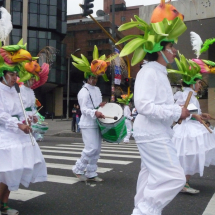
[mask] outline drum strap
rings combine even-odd
[[[98,108],[95,108],[91,95],[89,89],[87,87],[83,87],[86,88],[88,90],[91,101],[95,110],[96,109]]]

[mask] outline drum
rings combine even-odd
[[[123,110],[120,105],[113,103],[108,103],[103,107],[101,107],[97,110],[100,112],[104,115],[110,117],[117,117],[117,120],[109,118],[102,119],[100,118],[97,119],[97,122],[101,131],[102,136],[103,140],[104,140],[108,142],[115,142],[119,143],[127,134],[127,131],[125,123],[125,118],[123,115]]]

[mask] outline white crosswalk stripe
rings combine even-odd
[[[48,174],[48,178],[47,182],[49,183],[66,184],[71,185],[79,182],[79,180],[73,175],[71,170],[77,159],[81,156],[81,152],[84,147],[84,143],[73,143],[71,144],[57,144],[54,146],[40,146],[41,150],[46,161],[47,168],[49,173],[51,169],[57,169],[61,170],[59,175]],[[113,171],[116,165],[128,165],[132,163],[134,159],[140,159],[139,151],[138,150],[136,144],[128,144],[124,145],[120,144],[115,144],[103,143],[101,152],[100,156],[102,157],[98,161],[98,167],[97,171],[99,174],[103,174],[107,172]],[[38,196],[46,194],[46,193],[38,191],[27,190],[23,189],[19,189],[19,190],[15,192],[11,192],[10,199],[22,201],[27,201]],[[65,175],[60,175],[65,169],[68,173],[64,174]],[[112,167],[110,168],[102,166],[108,164]],[[51,161],[56,160],[53,162]]]

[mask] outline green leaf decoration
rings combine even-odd
[[[116,43],[117,45],[125,42],[129,40],[130,40],[124,47],[120,54],[120,58],[121,57],[131,54],[133,51],[134,53],[132,60],[132,66],[136,65],[139,62],[144,58],[142,58],[147,52],[151,53],[161,51],[163,48],[160,44],[162,41],[177,42],[180,35],[184,33],[187,28],[183,21],[179,18],[178,17],[173,20],[168,20],[165,18],[162,22],[156,23],[152,23],[149,25],[144,21],[137,16],[135,16],[136,21],[132,21],[128,23],[126,23],[120,26],[118,30],[121,31],[129,29],[135,27],[139,29],[144,31],[144,36],[138,35],[130,35],[126,36]],[[141,46],[144,51],[144,52],[139,50]],[[141,52],[141,57],[137,54]],[[186,67],[186,64],[183,65]],[[137,58],[137,60],[134,59]]]
[[[215,62],[214,62],[207,60],[202,60],[204,63],[213,67],[215,67]]]
[[[23,45],[7,45],[9,46],[4,46],[1,48],[9,52],[13,52],[17,51],[21,49],[25,49],[25,46]]]
[[[106,74],[102,75],[102,76],[105,82],[108,82],[109,80]]]
[[[105,60],[106,59],[106,55],[105,54],[103,55],[98,59],[101,60]]]
[[[99,59],[99,54],[97,46],[94,46],[93,56],[93,60]]]
[[[147,42],[146,40],[139,38],[135,38],[137,39],[134,39],[128,43],[127,43],[123,49],[120,54],[120,58],[121,57],[128,55],[138,48],[140,46],[141,46],[146,42]]]
[[[110,62],[115,59],[115,58],[119,56],[118,52],[117,54],[111,55],[104,61],[106,62]]]
[[[91,72],[90,66],[82,65],[78,64],[74,62],[71,63],[75,66],[75,67],[81,71],[86,72],[92,73]]]
[[[88,59],[82,54],[81,53],[81,57],[83,61],[84,61],[87,66],[90,66]]]
[[[133,66],[142,61],[144,58],[146,54],[146,53],[143,48],[142,46],[139,46],[134,52],[131,62],[132,67]]]
[[[182,75],[182,78],[185,83],[189,85],[191,84],[195,84],[196,82],[194,80],[195,78],[202,79],[202,75],[200,73],[201,69],[199,65],[193,61],[191,60],[186,59],[183,55],[178,52],[180,60],[180,62],[176,57],[175,59],[178,69],[179,70],[167,69],[168,73],[173,73]]]
[[[116,43],[116,45],[118,45],[127,41],[131,39],[138,38],[142,38],[143,40],[144,37],[140,35],[130,35],[126,36]]]
[[[23,38],[21,39],[20,40],[17,44],[18,45],[23,45]]]
[[[211,38],[213,39],[207,39],[204,43],[201,50],[200,49],[200,53],[206,52],[208,50],[209,46],[213,44],[215,42],[215,38]]]
[[[85,62],[85,61],[80,58],[77,57],[73,55],[71,55],[73,60],[77,63],[82,66],[88,66]]]
[[[0,67],[4,64],[4,60],[2,56],[0,54]]]

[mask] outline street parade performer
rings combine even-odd
[[[122,99],[117,99],[117,102],[123,104],[124,106],[124,117],[126,118],[125,122],[127,130],[127,134],[124,139],[123,142],[126,143],[124,144],[129,143],[130,135],[131,137],[132,127],[132,122],[134,118],[134,117],[131,116],[131,112],[130,107],[131,104],[130,101],[133,96],[133,94],[129,95],[130,96],[126,95],[121,95]]]
[[[12,45],[0,47],[0,75],[1,79],[0,86],[0,158],[2,162],[0,162],[0,188],[1,210],[0,214],[16,215],[20,213],[16,210],[8,207],[8,200],[10,191],[18,190],[21,183],[24,187],[28,187],[30,183],[42,182],[47,180],[47,170],[45,161],[39,147],[34,138],[31,140],[29,133],[32,129],[22,121],[20,120],[24,115],[19,96],[14,86],[17,78],[17,72],[19,72],[19,63],[32,60],[30,53],[26,51],[26,44],[23,46],[22,40],[16,45]],[[34,143],[34,146],[31,144]]]
[[[103,54],[99,59],[98,47],[94,46],[93,56],[93,60],[90,65],[86,57],[81,54],[81,58],[78,58],[73,55],[71,55],[74,61],[73,64],[75,67],[84,72],[84,76],[87,80],[87,81],[79,92],[78,95],[78,101],[82,113],[79,125],[81,129],[82,133],[82,138],[85,146],[82,152],[80,160],[79,158],[75,165],[72,169],[73,172],[80,181],[92,180],[93,181],[99,182],[103,181],[96,172],[97,170],[97,161],[98,161],[101,149],[101,134],[97,123],[95,118],[104,118],[104,116],[101,112],[97,111],[97,107],[102,107],[107,103],[102,101],[102,96],[101,92],[99,88],[95,86],[98,80],[98,76],[102,75],[105,81],[108,81],[107,77],[105,73],[109,64],[110,60],[114,59],[116,56],[108,58]]]
[[[128,35],[117,43],[118,44],[130,39],[134,39],[127,43],[121,52],[120,57],[127,55],[134,52],[131,64],[134,65],[143,60],[145,56],[149,62],[143,65],[136,78],[134,93],[134,101],[138,114],[135,120],[133,128],[134,136],[136,142],[141,156],[141,170],[139,174],[135,199],[135,206],[132,215],[160,215],[163,209],[178,193],[184,186],[186,182],[183,169],[180,165],[177,154],[171,139],[173,134],[171,127],[173,121],[187,118],[190,114],[188,110],[174,103],[172,91],[167,75],[166,67],[168,63],[172,63],[176,55],[176,51],[172,43],[177,42],[178,38],[186,29],[183,19],[183,15],[178,12],[176,8],[162,0],[160,4],[155,9],[152,15],[150,26],[137,16],[134,16],[136,20],[125,24],[119,27],[119,31],[128,29],[136,26],[144,32],[144,36],[140,35]]]
[[[204,170],[204,166],[215,165],[215,133],[211,133],[206,129],[202,123],[204,119],[209,120],[212,118],[208,113],[202,113],[201,111],[199,102],[196,96],[202,85],[202,75],[199,73],[205,73],[198,64],[191,60],[186,59],[184,56],[179,53],[180,61],[176,58],[175,60],[179,70],[168,70],[169,73],[177,73],[182,74],[182,81],[183,91],[178,91],[174,96],[176,103],[180,105],[184,105],[189,92],[193,92],[190,102],[193,106],[194,113],[190,117],[183,121],[181,125],[177,124],[173,127],[174,131],[174,135],[172,140],[175,145],[179,159],[181,165],[184,170],[186,177],[186,184],[181,192],[196,194],[200,192],[199,190],[191,188],[189,182],[192,175],[199,173],[202,177]]]
[[[41,121],[42,116],[38,113],[37,114],[36,104],[36,100],[35,95],[33,89],[35,89],[41,86],[47,82],[49,71],[49,64],[45,63],[40,67],[36,60],[39,57],[33,57],[34,60],[30,62],[24,62],[19,65],[20,69],[18,74],[20,78],[17,83],[23,83],[20,88],[24,106],[26,111],[27,115],[32,122],[32,124],[33,134],[36,140],[41,140],[42,136],[48,129],[47,125],[44,125]]]

